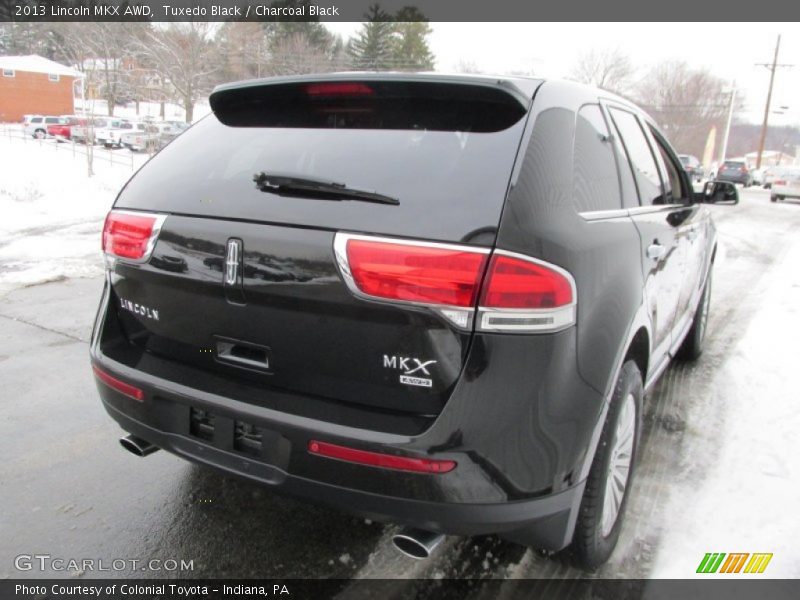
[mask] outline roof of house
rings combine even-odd
[[[36,55],[28,55],[26,56],[0,56],[0,68],[5,69],[10,69],[22,72],[32,72],[50,74],[55,74],[79,78],[83,77],[83,74],[74,69],[43,57]]]

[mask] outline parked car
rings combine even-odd
[[[87,122],[87,119],[74,116],[65,116],[61,118],[59,123],[53,124],[47,126],[47,133],[48,137],[52,137],[59,141],[67,141],[71,139],[72,135],[72,128],[76,126],[86,126]]]
[[[145,126],[144,130],[137,130],[133,132],[124,133],[121,138],[121,145],[135,151],[145,151],[152,152],[158,150],[180,134],[184,130],[169,122],[148,122]]]
[[[147,123],[141,130],[137,128],[136,130],[124,132],[121,136],[120,141],[120,145],[134,151],[145,151],[152,152],[158,149],[160,145],[160,130],[158,126],[154,124]]]
[[[141,121],[132,121],[124,120],[111,120],[105,127],[97,129],[96,134],[97,143],[108,148],[122,148],[122,144],[121,139],[124,134],[137,131],[144,132],[147,126],[145,122]]]
[[[767,170],[765,167],[763,167],[756,169],[750,169],[751,183],[753,185],[757,185],[759,186],[763,184],[764,180],[765,174]]]
[[[47,128],[49,125],[53,125],[61,123],[61,117],[55,116],[31,116],[24,128],[24,133],[38,139],[44,139],[47,135]]]
[[[776,179],[772,183],[770,200],[773,202],[785,200],[787,198],[800,198],[800,167],[784,167]]]
[[[676,154],[651,118],[631,103],[604,91],[573,83],[502,77],[348,73],[260,80],[217,87],[210,97],[212,111],[145,164],[122,189],[105,221],[102,240],[108,272],[91,342],[91,362],[104,408],[129,434],[120,442],[139,457],[163,448],[190,460],[353,513],[408,526],[394,540],[399,549],[420,559],[446,534],[496,534],[516,542],[556,551],[569,546],[579,565],[591,569],[608,559],[620,534],[640,440],[643,399],[674,356],[694,359],[702,352],[710,303],[717,230],[702,202],[737,198],[735,185],[710,181],[696,194]]]
[[[97,131],[109,126],[114,120],[104,117],[88,116],[84,125],[76,125],[71,128],[71,139],[76,142],[83,143],[95,144]]]
[[[699,160],[694,155],[687,155],[679,155],[679,159],[690,180],[701,182],[705,176],[705,171]]]
[[[771,189],[773,183],[775,179],[779,179],[787,167],[781,166],[772,166],[765,169],[762,182],[762,186],[766,189]]]
[[[741,184],[745,187],[749,187],[752,181],[749,169],[745,161],[726,160],[719,168],[716,179],[720,181],[724,181]]]

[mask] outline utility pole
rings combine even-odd
[[[770,109],[775,73],[778,68],[790,68],[795,65],[789,64],[778,64],[778,57],[781,39],[781,35],[779,33],[777,40],[774,56],[772,63],[757,63],[757,66],[764,66],[770,70],[770,80],[764,115],[757,156],[756,169],[760,168],[766,139]]]
[[[736,90],[736,83],[734,79],[732,84],[729,103],[727,120],[726,121],[726,126],[723,138],[721,153],[721,157],[719,163],[720,165],[725,162],[729,138],[730,131],[734,109]]]

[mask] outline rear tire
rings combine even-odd
[[[569,551],[576,566],[592,572],[606,562],[611,555],[618,541],[632,481],[638,449],[643,397],[642,375],[634,361],[628,360],[623,365],[611,400],[603,429],[593,461],[580,507],[573,538]]]
[[[710,269],[705,284],[690,330],[682,343],[677,353],[677,357],[683,360],[692,361],[697,359],[702,354],[707,326],[708,317],[710,310],[710,305],[712,282],[712,272]]]
[[[770,197],[770,201],[774,203],[775,202],[777,202],[778,198],[776,195],[771,195]]]

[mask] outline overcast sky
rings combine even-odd
[[[745,109],[739,118],[761,123],[769,78],[769,70],[754,63],[772,62],[777,35],[782,34],[779,62],[796,64],[792,69],[778,69],[772,103],[773,111],[788,105],[784,115],[770,114],[770,124],[800,125],[800,23],[707,24],[703,23],[432,23],[433,34],[429,38],[438,71],[456,71],[460,62],[474,63],[481,71],[502,74],[521,71],[547,77],[566,77],[582,53],[594,49],[618,48],[628,54],[641,75],[649,65],[667,59],[684,59],[693,66],[707,68],[720,77],[730,81],[734,80],[745,101]],[[346,38],[358,30],[360,23],[328,23],[328,27]]]

